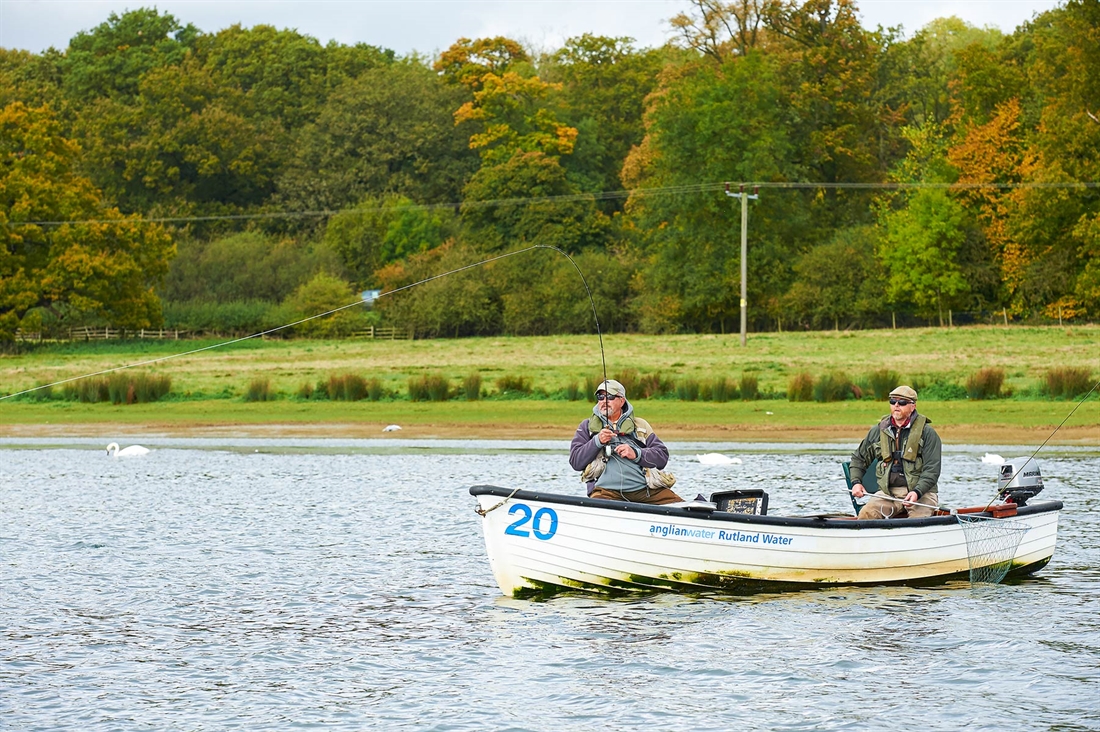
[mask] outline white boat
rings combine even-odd
[[[1014,544],[1000,560],[1010,577],[1035,573],[1049,562],[1055,550],[1060,501],[1008,503],[913,519],[865,520],[835,515],[784,517],[766,515],[766,495],[756,490],[754,500],[725,500],[716,493],[717,505],[705,502],[656,506],[479,485],[469,489],[478,502],[489,561],[497,584],[505,595],[522,597],[571,590],[599,592],[653,590],[744,592],[835,584],[934,583],[971,577],[978,549],[957,515],[977,518],[996,530],[1007,530]]]

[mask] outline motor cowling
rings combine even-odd
[[[1028,500],[1032,498],[1043,490],[1043,482],[1039,465],[1033,458],[1017,458],[1006,462],[1000,466],[999,487],[999,494],[1002,499],[1024,506]]]

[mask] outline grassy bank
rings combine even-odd
[[[1048,368],[1078,367],[1100,375],[1100,327],[970,327],[962,328],[751,334],[747,347],[740,347],[738,335],[682,335],[676,336],[604,335],[608,373],[614,378],[627,369],[676,381],[755,376],[762,391],[784,393],[792,376],[805,370],[816,377],[839,371],[858,382],[877,369],[893,369],[906,383],[963,385],[981,367],[1003,368],[1008,388],[1018,394],[1036,394]],[[245,394],[252,379],[268,378],[274,391],[287,397],[334,374],[351,373],[380,380],[388,391],[405,394],[409,378],[436,373],[456,384],[477,372],[488,392],[501,377],[527,377],[536,391],[561,395],[569,386],[597,378],[601,372],[600,349],[595,335],[410,341],[263,341],[258,339],[150,364],[140,370],[171,376],[173,398],[234,398]],[[125,365],[155,360],[213,344],[193,341],[134,341],[44,346],[23,354],[0,357],[0,390],[7,393]]]
[[[105,424],[168,433],[191,430],[265,430],[267,425],[303,433],[373,436],[389,422],[403,425],[402,437],[429,436],[566,437],[589,409],[583,385],[600,377],[600,352],[594,335],[538,338],[495,338],[423,341],[251,341],[147,364],[139,371],[171,378],[171,394],[157,403],[120,406],[62,401],[0,400],[0,424],[6,434],[101,432]],[[754,375],[763,393],[779,397],[755,401],[690,402],[671,397],[638,401],[637,408],[674,439],[851,439],[884,412],[883,404],[868,400],[827,403],[791,403],[782,398],[792,377],[803,371],[818,376],[841,371],[856,382],[878,369],[891,369],[908,383],[962,386],[973,373],[986,367],[1003,368],[1013,398],[984,401],[922,399],[921,410],[931,415],[946,438],[969,442],[1040,441],[1067,415],[1073,403],[1042,398],[1040,387],[1049,368],[1080,368],[1100,378],[1100,327],[979,327],[885,331],[758,334],[742,349],[737,336],[605,335],[609,375],[618,377],[625,369],[679,383]],[[209,345],[203,342],[141,342],[55,345],[0,358],[0,388],[6,393],[129,364],[152,361]],[[351,374],[378,380],[390,395],[377,402],[304,401],[296,396],[304,385],[314,385],[334,375]],[[481,377],[484,398],[477,401],[409,402],[407,394],[409,379],[438,373],[457,389],[472,373]],[[1083,405],[1059,436],[1061,442],[1100,442],[1100,400]],[[535,394],[514,400],[493,396],[501,379],[527,380]],[[248,404],[243,396],[256,379],[268,380],[275,401]],[[583,401],[566,401],[571,385],[579,388]]]
[[[569,440],[575,428],[589,414],[589,403],[545,400],[511,400],[468,402],[305,402],[283,401],[256,403],[219,399],[120,406],[64,402],[12,404],[0,408],[0,434],[11,436],[146,434],[169,435],[227,434],[381,438],[383,425],[398,424],[403,430],[384,435],[391,438],[471,437]],[[861,437],[873,421],[886,413],[882,403],[855,401],[826,404],[775,401],[708,403],[667,400],[642,400],[636,403],[637,412],[652,422],[663,439],[729,441],[849,441]],[[1047,437],[1074,406],[1068,402],[986,401],[921,402],[921,410],[929,415],[945,440],[956,443],[1037,444]],[[1054,443],[1100,445],[1100,402],[1094,399],[1081,406],[1059,434]]]

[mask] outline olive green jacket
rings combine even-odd
[[[889,415],[873,426],[851,457],[850,473],[853,484],[862,483],[865,469],[876,457],[881,460],[876,469],[877,484],[880,491],[886,491],[888,486],[890,462],[891,455],[883,455],[883,443],[903,452],[903,472],[909,489],[921,496],[931,492],[938,492],[938,481],[941,471],[941,458],[942,446],[940,438],[931,426],[931,420],[924,418],[925,422],[916,450],[907,450],[911,429],[921,416],[914,412],[910,426],[901,430],[900,441]]]

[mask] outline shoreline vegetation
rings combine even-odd
[[[344,437],[381,437],[385,424],[403,426],[386,437],[566,439],[590,410],[592,386],[601,379],[599,345],[594,335],[403,341],[337,340],[253,340],[189,355],[176,355],[214,343],[133,341],[42,345],[0,357],[0,393],[6,394],[137,363],[157,361],[145,366],[79,380],[0,402],[0,434],[11,437],[78,436],[123,431],[140,434]],[[945,440],[959,444],[1038,444],[1048,437],[1100,375],[1100,326],[972,326],[955,328],[751,334],[743,349],[737,335],[673,335],[604,334],[609,377],[626,381],[637,410],[669,440],[799,442],[856,440],[885,412],[880,393],[899,383],[913,383],[922,394],[920,410],[930,416]],[[1100,445],[1100,399],[1093,393],[1052,440],[1052,444]],[[1087,386],[1063,387],[1066,374],[1087,379]]]

